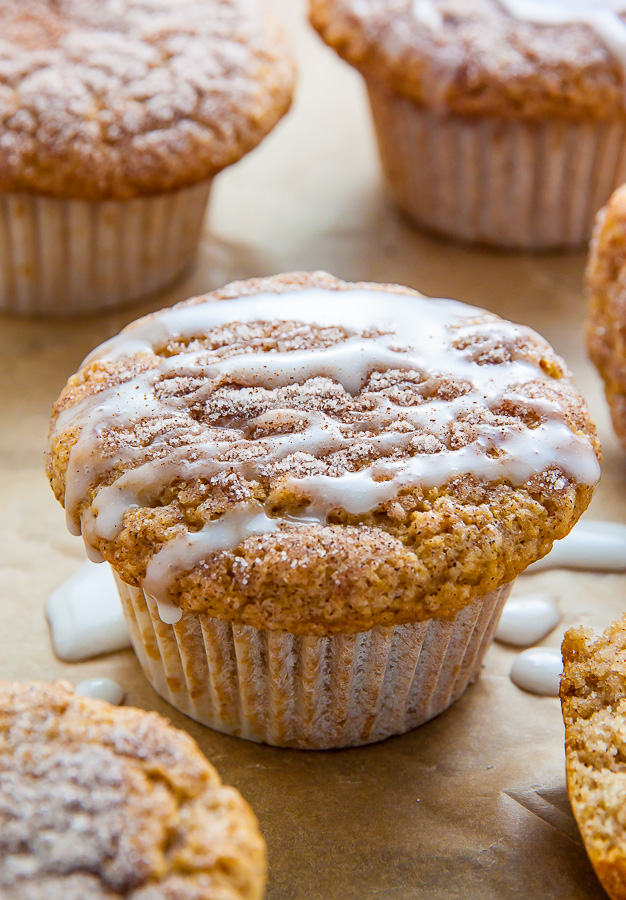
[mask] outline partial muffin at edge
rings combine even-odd
[[[355,515],[337,508],[324,524],[287,523],[274,532],[250,536],[238,547],[209,555],[198,565],[176,578],[168,599],[182,608],[265,628],[312,634],[336,633],[455,615],[459,609],[511,580],[570,530],[590,500],[593,484],[582,484],[553,462],[520,486],[463,475],[437,487],[407,489],[366,513]],[[264,453],[263,437],[298,432],[298,413],[331,415],[330,428],[357,422],[375,402],[389,402],[398,443],[413,441],[413,455],[450,449],[426,428],[410,430],[410,407],[426,403],[452,404],[472,389],[462,378],[430,377],[404,371],[378,370],[374,366],[363,389],[352,395],[333,379],[316,377],[302,383],[272,390],[229,385],[227,377],[205,386],[192,380],[164,385],[170,396],[190,394],[184,425],[191,442],[206,429],[231,423],[249,430],[245,450],[257,456]],[[249,502],[271,517],[302,514],[306,504],[293,486],[299,478],[320,471],[332,475],[361,470],[377,460],[371,444],[355,441],[347,448],[318,458],[302,453],[259,476],[243,478],[226,470],[208,482],[172,478],[158,496],[125,512],[121,531],[111,540],[87,538],[128,584],[140,586],[153,553],[188,529],[194,531]],[[454,351],[484,373],[483,366],[529,365],[534,375],[523,388],[526,401],[514,395],[494,399],[493,408],[473,421],[470,409],[452,423],[446,439],[452,448],[466,447],[476,436],[475,426],[513,431],[542,426],[542,404],[558,409],[567,438],[577,442],[596,467],[599,450],[591,418],[562,361],[536,332],[514,326],[482,310],[451,304],[451,308],[465,311],[469,322]],[[242,323],[215,329],[201,341],[169,341],[157,354],[143,350],[122,359],[97,360],[98,352],[67,385],[54,410],[47,459],[48,473],[57,498],[66,504],[76,485],[67,468],[82,431],[81,417],[97,394],[114,404],[117,387],[157,367],[180,352],[210,347],[225,359],[241,350],[270,352],[330,348],[347,340],[342,328],[301,326],[294,312],[295,323]],[[98,472],[98,453],[115,455],[121,447],[152,442],[172,431],[174,420],[162,417],[162,408],[146,429],[107,430],[99,450],[73,462],[91,466],[93,481],[72,500],[69,520],[75,530],[86,515],[92,521],[99,491],[112,485],[128,466],[121,464]],[[337,292],[360,289],[435,303],[399,286],[347,284],[322,273],[302,273],[236,283],[173,308],[172,316],[195,306],[268,292],[273,296],[309,288]],[[262,423],[259,417],[288,405],[295,414],[290,421]],[[159,323],[159,313],[139,322],[139,328]],[[134,325],[124,335],[132,339]]]
[[[235,789],[224,785],[191,738],[157,714],[78,697],[67,682],[14,684],[0,682],[0,894],[18,900],[123,900],[260,900],[265,882],[265,846],[250,808]]]
[[[590,252],[586,275],[589,304],[586,333],[588,351],[602,378],[615,429],[622,443],[626,449],[626,187],[620,187],[612,196],[606,207],[599,213]]]
[[[598,637],[588,628],[572,629],[565,634],[563,645],[564,672],[561,682],[561,702],[566,731],[565,741],[567,785],[573,811],[590,860],[604,888],[613,900],[624,900],[626,896],[626,830],[623,813],[626,774],[626,616],[611,625]]]

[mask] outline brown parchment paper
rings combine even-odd
[[[160,700],[148,686],[130,650],[74,665],[60,663],[52,653],[42,609],[47,595],[73,573],[84,556],[81,541],[66,534],[63,515],[43,475],[42,456],[51,404],[87,352],[138,315],[238,278],[322,267],[345,279],[404,282],[428,294],[449,296],[487,308],[540,330],[569,361],[598,421],[605,456],[603,480],[588,516],[626,521],[626,463],[612,432],[598,378],[585,358],[582,338],[584,254],[515,256],[457,247],[417,233],[394,212],[382,185],[364,91],[358,75],[334,56],[306,26],[302,0],[272,0],[293,35],[299,63],[300,85],[294,110],[258,150],[218,178],[196,269],[182,282],[164,294],[114,313],[63,323],[0,319],[0,678],[80,680],[97,674],[115,678],[125,687],[129,704],[157,710],[193,735],[227,781],[237,786],[254,807],[269,845],[269,900],[343,900],[424,898],[590,900],[604,896],[585,855],[569,808],[564,783],[563,732],[558,701],[522,693],[507,678],[516,651],[495,645],[488,654],[481,678],[450,711],[414,732],[364,749],[317,753],[273,749],[220,735],[193,723]],[[558,647],[564,629],[577,622],[602,629],[624,609],[626,576],[556,571],[519,578],[515,591],[550,590],[559,596],[565,621],[544,643]]]

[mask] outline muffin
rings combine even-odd
[[[617,13],[618,3],[551,0],[323,0],[310,0],[311,21],[324,40],[364,75],[372,108],[383,166],[397,205],[420,226],[463,240],[508,248],[541,249],[582,245],[589,239],[594,215],[626,176],[625,111],[626,11]]]
[[[606,207],[600,212],[591,246],[587,272],[587,286],[589,297],[589,306],[586,335],[588,351],[603,380],[615,430],[626,449],[626,190],[623,186],[614,193]]]
[[[254,0],[21,0],[0,1],[0,310],[55,316],[110,307],[152,292],[176,278],[189,266],[195,254],[213,176],[257,145],[286,111],[291,100],[292,68],[279,30]]]
[[[158,715],[76,696],[66,682],[14,684],[0,682],[0,895],[9,900],[252,900],[262,898],[265,879],[265,845],[253,813],[235,788],[224,786],[193,740]]]
[[[598,446],[590,416],[563,363],[538,334],[463,303],[426,298],[402,286],[343,283],[324,273],[301,273],[236,283],[135,322],[91,354],[65,388],[53,411],[46,466],[55,495],[65,506],[69,530],[83,536],[91,556],[113,565],[139,663],[158,693],[192,717],[219,730],[275,745],[317,748],[359,745],[403,732],[435,716],[455,701],[477,674],[513,578],[570,530],[588,503],[599,475]]]
[[[563,643],[564,672],[561,683],[561,700],[566,732],[566,766],[568,791],[573,811],[590,860],[604,888],[613,900],[624,900],[626,896],[626,831],[624,813],[626,762],[626,616],[621,621],[613,623],[599,639],[588,629],[579,628],[567,631]]]

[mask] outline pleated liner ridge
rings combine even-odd
[[[89,201],[24,194],[0,193],[0,310],[26,315],[61,317],[113,307],[148,294],[170,283],[189,266],[196,251],[212,182],[206,181],[192,187],[168,193],[125,200]]]
[[[270,745],[308,749],[330,749],[368,744],[407,731],[431,719],[454,703],[478,674],[484,656],[492,640],[511,585],[507,585],[475,601],[460,612],[453,621],[434,619],[419,623],[378,628],[357,634],[301,637],[289,633],[264,630],[225,621],[203,614],[185,613],[175,626],[162,623],[154,601],[140,589],[125,584],[115,575],[135,651],[144,672],[156,692],[176,708],[201,723],[222,732]]]
[[[581,246],[589,240],[596,215],[616,187],[626,180],[626,123],[623,119],[576,122],[551,119],[531,121],[440,114],[392,93],[370,79],[368,89],[383,167],[397,205],[421,227],[467,241],[521,249]]]

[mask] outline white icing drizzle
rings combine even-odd
[[[551,380],[535,363],[513,357],[484,364],[471,358],[483,342],[524,340],[534,333],[459,302],[367,290],[334,291],[306,288],[281,294],[263,294],[220,302],[204,302],[164,311],[135,323],[93,352],[84,364],[145,353],[155,365],[124,383],[86,398],[60,415],[54,433],[76,424],[81,430],[69,457],[65,503],[69,527],[91,545],[118,535],[127,509],[151,504],[172,480],[215,477],[236,471],[250,480],[262,475],[267,464],[286,459],[287,488],[309,501],[302,513],[282,519],[268,517],[258,504],[244,503],[197,532],[182,531],[150,560],[143,587],[158,603],[164,620],[174,622],[180,611],[168,604],[167,587],[180,572],[189,571],[211,553],[236,547],[250,535],[272,531],[288,523],[326,522],[330,512],[339,508],[356,515],[372,510],[404,488],[437,486],[466,473],[490,481],[505,479],[516,485],[557,466],[579,483],[596,484],[600,469],[591,442],[570,430],[558,403],[521,396],[521,385]],[[398,406],[385,395],[371,394],[376,404],[355,424],[342,423],[325,413],[278,409],[264,413],[248,426],[286,425],[297,430],[253,439],[235,427],[200,428],[188,418],[189,403],[200,403],[221,383],[247,387],[280,388],[318,376],[331,380],[357,395],[373,372],[391,369],[417,373],[426,381],[443,376],[466,386],[453,400],[427,399],[415,406]],[[214,359],[192,339],[219,325],[275,320],[342,329],[345,338],[326,348],[287,352],[245,353]],[[311,459],[360,444],[373,455],[408,448],[408,459],[380,458],[370,466],[336,475],[289,476],[288,457],[309,454]],[[506,401],[539,414],[542,422],[531,429],[515,418],[506,425],[474,424],[472,442],[452,450],[442,440],[451,423],[498,408]],[[146,448],[129,444],[107,455],[99,436],[112,428],[131,429],[144,420],[158,420],[161,432]],[[92,483],[126,462],[133,467],[99,491],[93,503],[79,514]],[[198,385],[191,394],[156,396],[157,386],[172,377]],[[188,341],[188,348],[174,356],[155,357],[173,338]],[[414,427],[428,429],[416,451]],[[408,430],[394,427],[400,415]],[[555,491],[564,484],[554,472]]]
[[[618,13],[626,12],[626,3],[622,0],[499,0],[509,13],[519,20],[541,25],[562,25],[580,23],[592,28],[605,45],[614,55],[620,63],[623,69],[626,69],[626,24]]]
[[[252,535],[269,533],[278,529],[280,522],[276,519],[268,518],[258,505],[245,504],[226,513],[219,519],[207,523],[200,531],[183,533],[166,544],[149,561],[143,583],[143,590],[156,600],[160,619],[167,624],[176,624],[182,616],[182,610],[163,601],[162,596],[163,584],[168,584],[183,570],[189,571],[209,555],[219,551],[234,549]]]
[[[419,23],[433,30],[440,29],[443,25],[443,18],[440,12],[432,0],[413,0],[412,9],[413,16]]]
[[[53,592],[46,603],[46,616],[48,620],[55,654],[64,661],[80,661],[101,654],[127,648],[130,643],[122,608],[111,569],[107,566],[97,566],[92,562],[86,561],[71,578]]]
[[[511,680],[519,687],[526,691],[540,695],[555,697],[559,696],[560,680],[563,669],[562,657],[559,649],[540,647],[534,647],[519,654],[513,664],[510,674]]]
[[[496,633],[496,640],[511,645],[523,647],[532,647],[546,637],[561,621],[561,616],[557,606],[556,598],[551,594],[538,593],[524,596],[513,596],[505,604]]]
[[[577,569],[621,572],[626,570],[626,525],[618,523],[583,519],[577,524],[569,535],[554,544],[552,551],[545,557],[532,565],[526,572],[530,573],[546,569],[559,567]]]
[[[75,693],[81,696],[96,699],[103,700],[114,705],[120,705],[124,698],[125,692],[121,686],[115,681],[111,679],[103,677],[91,677],[80,682],[75,688]]]

